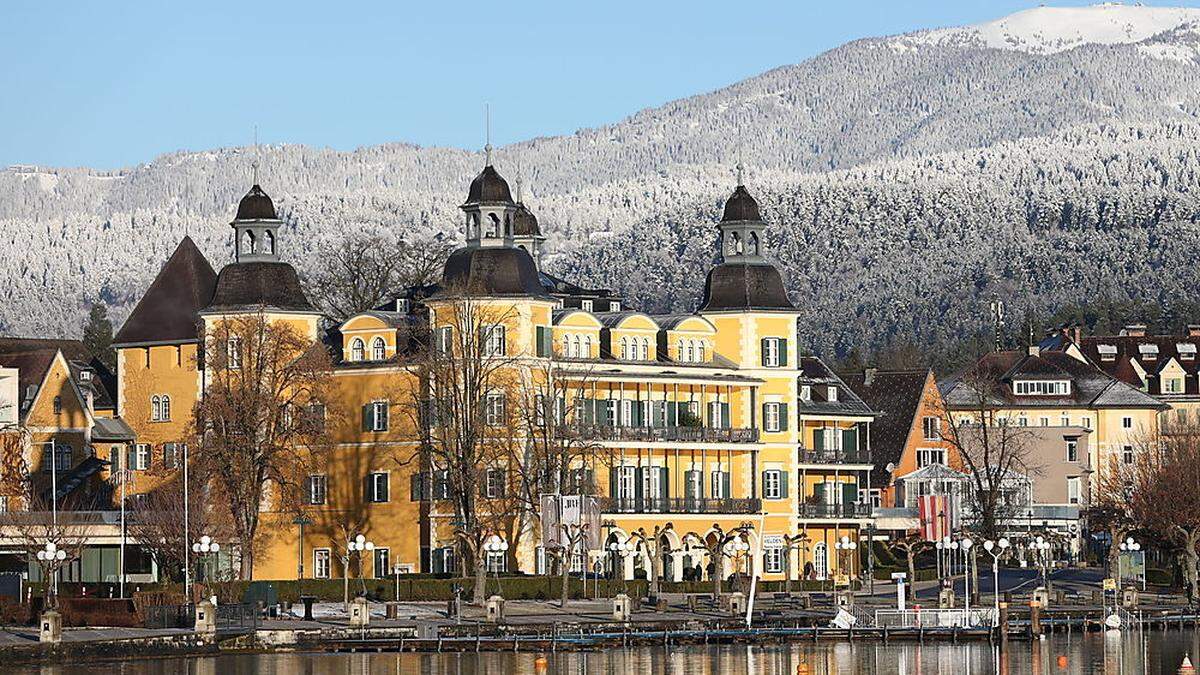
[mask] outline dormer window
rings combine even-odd
[[[1197,348],[1195,343],[1178,343],[1176,346],[1177,351],[1181,360],[1188,361],[1195,360]]]
[[[1013,385],[1015,395],[1026,396],[1066,396],[1071,394],[1070,380],[1016,380]]]
[[[830,402],[838,402],[838,387],[830,385],[827,391],[827,400]]]
[[[581,309],[589,312],[593,311],[593,300],[581,300]]]
[[[1116,345],[1100,344],[1097,348],[1101,361],[1109,362],[1116,360],[1117,350]]]
[[[804,384],[806,385],[801,385],[799,395],[800,400],[806,402],[811,401],[812,398],[811,385]]]
[[[364,361],[365,357],[365,342],[360,338],[355,338],[351,344],[350,360],[354,362]]]
[[[376,337],[372,342],[372,359],[375,361],[383,361],[386,357],[386,347],[385,342],[382,337]]]
[[[1158,355],[1159,350],[1157,344],[1142,344],[1138,346],[1138,351],[1142,358],[1148,361],[1156,360]]]
[[[79,381],[83,383],[90,382],[92,377],[92,372],[85,370],[79,372]]]

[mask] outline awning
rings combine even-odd
[[[131,442],[135,440],[135,435],[132,429],[120,418],[96,418],[91,431],[92,442]]]

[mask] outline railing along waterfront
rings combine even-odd
[[[930,609],[885,610],[881,609],[875,611],[875,626],[893,628],[967,628],[990,627],[994,625],[995,613],[994,608],[952,609]]]
[[[680,426],[652,427],[609,426],[605,425],[573,426],[563,427],[563,433],[569,437],[587,440],[619,442],[623,441],[646,442],[743,443],[756,443],[759,439],[759,430],[751,428],[727,428]]]
[[[659,498],[622,498],[600,497],[598,501],[598,507],[601,513],[685,513],[708,514],[745,514],[761,512],[761,500],[756,498],[689,498],[685,497]]]

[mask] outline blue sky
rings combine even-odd
[[[1037,4],[999,0],[878,0],[671,2],[653,0],[458,2],[96,2],[5,0],[0,5],[0,167],[12,163],[113,168],[147,161],[162,153],[251,143],[255,124],[264,143],[299,143],[343,149],[394,141],[475,148],[482,145],[482,104],[491,103],[494,141],[497,145],[616,121],[640,109],[720,87],[780,65],[798,62],[852,39],[988,20]]]

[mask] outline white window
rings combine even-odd
[[[766,431],[771,432],[778,432],[781,428],[780,420],[781,414],[781,404],[772,402],[764,404],[764,426]]]
[[[1132,429],[1133,425],[1132,417],[1127,416],[1122,418],[1121,424],[1123,429]]]
[[[1091,430],[1092,428],[1092,420],[1089,415],[1081,418],[1081,426],[1086,429]]]
[[[499,392],[492,392],[487,394],[485,401],[485,421],[488,426],[498,426],[504,423],[505,415],[505,398],[503,393]]]
[[[230,336],[227,341],[227,365],[229,369],[234,370],[240,369],[242,365],[242,359],[241,338],[237,336]]]
[[[502,573],[506,571],[507,553],[504,551],[488,551],[486,561],[487,571],[491,573]]]
[[[388,548],[380,548],[378,547],[374,549],[373,564],[373,570],[375,578],[386,578],[391,573],[390,556],[390,552]]]
[[[311,505],[322,505],[326,503],[327,491],[327,476],[319,474],[308,476],[307,495],[307,503]]]
[[[1149,361],[1156,360],[1158,353],[1158,345],[1154,344],[1141,344],[1138,348],[1140,354],[1143,359]]]
[[[1182,393],[1184,388],[1183,385],[1183,378],[1175,377],[1171,377],[1162,379],[1162,392],[1171,394]]]
[[[1122,449],[1122,460],[1124,464],[1129,465],[1134,464],[1134,449],[1132,445],[1124,445]]]
[[[583,343],[583,350],[580,356],[584,358],[592,358],[592,343],[590,335],[586,335],[588,336],[584,336]]]
[[[351,341],[350,360],[354,362],[359,362],[365,360],[365,342],[360,338],[355,338]]]
[[[626,465],[617,467],[617,498],[621,500],[632,500],[635,496],[635,479],[636,467]]]
[[[1070,394],[1070,380],[1018,380],[1014,382],[1014,392],[1018,395],[1066,396]]]
[[[372,342],[372,359],[375,361],[383,361],[386,357],[386,347],[385,342],[382,337],[376,337]]]
[[[1195,359],[1197,348],[1195,343],[1177,343],[1176,348],[1181,360],[1191,361]]]
[[[728,473],[719,468],[711,472],[711,489],[710,494],[715,499],[722,499],[730,497],[726,492],[726,486],[728,479]]]
[[[621,303],[618,301],[611,301],[609,306],[611,312],[617,312],[621,311]]]
[[[945,465],[945,450],[941,448],[918,448],[917,455],[918,467],[924,467],[935,463]]]
[[[1050,418],[1044,416],[1039,418],[1039,425],[1043,427],[1048,427],[1050,424]]]
[[[389,422],[388,418],[389,406],[387,401],[375,401],[371,404],[372,410],[370,430],[376,432],[387,431]]]
[[[329,579],[331,572],[331,553],[329,548],[319,548],[313,550],[313,572],[314,578],[321,579]]]
[[[641,349],[640,360],[644,361],[649,360],[649,342],[648,338],[643,337],[641,340]]]
[[[569,356],[577,358],[582,356],[581,336],[576,335],[572,338]]]
[[[783,549],[779,547],[769,547],[763,549],[763,561],[765,573],[779,573],[783,572]]]
[[[763,365],[770,367],[778,367],[780,364],[780,344],[781,340],[778,338],[765,338],[762,343],[764,352],[763,355]]]
[[[1078,477],[1068,477],[1067,482],[1067,496],[1069,504],[1076,505],[1081,503],[1081,479]]]
[[[782,496],[782,475],[780,470],[765,470],[763,478],[764,482],[763,489],[763,496],[767,499],[780,499]]]
[[[434,348],[437,354],[449,354],[452,350],[452,326],[443,326],[437,328],[434,337]]]
[[[368,475],[368,501],[374,503],[385,503],[389,501],[389,474],[386,472],[373,472]]]
[[[135,458],[133,470],[143,471],[148,469],[150,464],[151,448],[151,444],[135,444]]]
[[[620,340],[620,358],[623,360],[629,360],[628,343],[628,339],[623,336]]]
[[[933,416],[925,416],[922,421],[923,435],[926,440],[941,440],[940,418]]]
[[[165,468],[172,469],[178,468],[187,451],[187,445],[183,444],[170,442],[163,444],[163,465]]]
[[[830,385],[827,389],[827,398],[829,402],[838,402],[838,387]]]
[[[499,499],[505,497],[506,487],[506,473],[504,469],[497,468],[487,469],[485,476],[485,496],[489,499]]]
[[[811,401],[811,385],[804,384],[806,385],[801,385],[799,394],[800,400],[806,402]]]
[[[593,309],[593,300],[581,300],[581,308],[585,311],[591,312]]]
[[[703,363],[707,361],[706,357],[707,347],[707,342],[701,341],[697,344],[697,348],[696,358],[697,362]]]
[[[171,405],[170,396],[166,395],[157,395],[152,397],[151,401],[152,407],[151,421],[169,421],[171,418]]]
[[[1070,426],[1070,420],[1069,415],[1063,414],[1060,420],[1060,425],[1064,427]]]
[[[483,328],[484,352],[485,356],[502,356],[506,354],[506,327],[501,324],[494,324]]]

